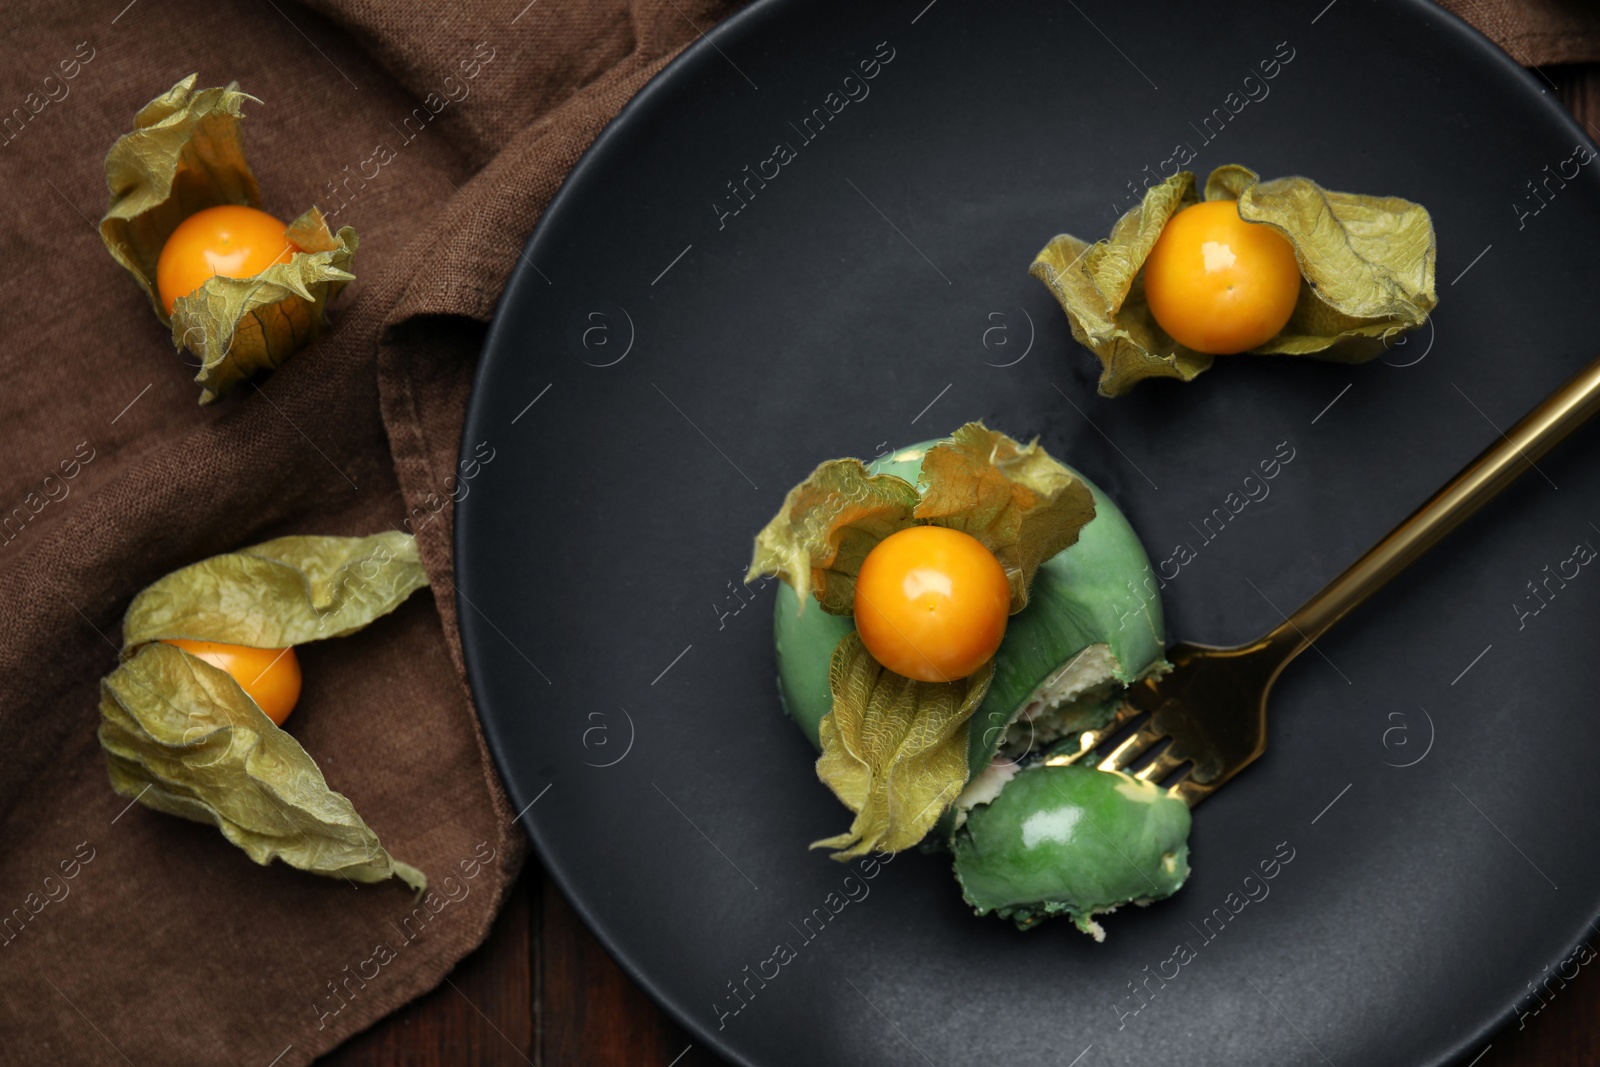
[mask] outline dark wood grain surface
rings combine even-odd
[[[396,1013],[319,1062],[326,1067],[514,1067],[521,1064],[554,1067],[715,1067],[725,1062],[695,1044],[687,1032],[666,1016],[608,957],[534,861],[530,862],[484,945],[456,968],[441,987]],[[1600,1062],[1600,967],[1580,966],[1581,955],[1565,970],[1572,978],[1553,976],[1521,1002],[1522,1016],[1514,1018],[1507,1004],[1508,1025],[1463,1060],[1464,1067],[1539,1067]],[[1600,136],[1600,64],[1537,71],[1596,141]]]

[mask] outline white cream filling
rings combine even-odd
[[[954,804],[964,819],[965,810],[977,805],[988,803],[995,799],[1020,769],[1020,763],[996,758],[971,779]]]
[[[1034,691],[1010,721],[998,755],[1013,760],[1064,737],[1084,704],[1106,699],[1119,684],[1115,672],[1121,667],[1108,644],[1098,643],[1085,648],[1045,679]]]
[[[1019,769],[1019,758],[1066,735],[1085,703],[1101,701],[1122,684],[1114,676],[1120,665],[1107,644],[1101,643],[1088,646],[1042,681],[1007,722],[1005,736],[993,761],[972,778],[953,804],[956,828],[961,827],[970,808],[993,801]]]

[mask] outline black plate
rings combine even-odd
[[[1310,595],[1586,360],[1599,333],[1598,167],[1566,162],[1586,139],[1541,85],[1472,31],[1429,3],[899,3],[767,2],[730,19],[645,89],[584,158],[542,220],[504,297],[478,376],[464,441],[496,449],[459,508],[457,559],[467,663],[491,748],[546,866],[619,962],[706,1042],[739,1064],[1143,1064],[1174,1053],[1194,1063],[1420,1064],[1476,1055],[1489,1032],[1539,1004],[1529,990],[1589,932],[1600,892],[1600,815],[1583,761],[1600,743],[1591,697],[1600,569],[1570,561],[1579,542],[1600,543],[1598,432],[1585,431],[1290,668],[1274,695],[1273,736],[1265,758],[1196,812],[1192,880],[1174,900],[1110,916],[1103,946],[1058,923],[1024,934],[966,911],[944,860],[908,853],[865,881],[805,845],[849,823],[775,699],[769,589],[739,592],[753,534],[816,461],[917,441],[978,417],[1075,463],[1120,501],[1166,574],[1169,636],[1220,643],[1252,638]],[[1228,359],[1191,385],[1156,381],[1115,402],[1094,395],[1094,365],[1027,264],[1053,233],[1101,234],[1181,141],[1201,172],[1227,162],[1426,203],[1438,226],[1440,307],[1434,322],[1380,361],[1355,368],[1286,358]],[[1264,499],[1206,526],[1262,461],[1290,452]],[[1293,856],[1269,883],[1245,881],[1276,853]],[[808,139],[804,118],[856,95]]]

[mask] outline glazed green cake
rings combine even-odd
[[[952,849],[967,899],[980,913],[996,911],[1026,927],[1052,914],[1071,914],[1081,928],[1100,936],[1091,916],[1129,901],[1154,899],[1176,890],[1186,875],[1187,807],[1162,793],[1160,798],[1182,809],[1181,819],[1165,804],[1156,804],[1161,830],[1150,838],[1161,846],[1137,863],[1106,864],[1104,853],[1063,840],[1041,850],[1018,849],[1008,826],[1025,822],[1032,807],[1054,801],[1058,825],[1064,818],[1058,786],[1071,781],[1068,806],[1088,806],[1105,818],[1120,811],[1119,825],[1140,825],[1144,810],[1116,787],[1132,779],[1087,768],[1031,766],[1019,775],[1019,768],[1056,740],[1105,724],[1127,684],[1167,669],[1158,587],[1141,542],[1117,506],[1088,479],[1072,471],[1092,492],[1096,515],[1081,529],[1077,542],[1043,563],[1035,573],[1029,605],[1012,617],[995,658],[995,679],[967,726],[969,782],[930,838]],[[811,603],[804,612],[792,587],[778,583],[775,622],[779,693],[784,710],[819,748],[818,722],[830,712],[829,663],[836,644],[855,627],[851,616],[830,615]],[[923,457],[935,440],[890,453],[870,466],[872,473],[894,474],[916,485]],[[1015,860],[1017,881],[1007,887],[1008,854]],[[1026,775],[1025,784],[1014,797],[1003,794]]]
[[[1105,934],[1093,917],[1129,902],[1144,903],[1174,894],[1188,876],[1187,845],[1191,814],[1187,805],[1164,789],[1124,774],[1075,765],[1055,766],[1037,762],[1016,772],[991,802],[972,807],[964,824],[951,837],[955,871],[966,898],[980,914],[994,912],[1024,928],[1055,915],[1069,915],[1080,929],[1102,941]]]

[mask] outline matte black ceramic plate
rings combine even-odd
[[[1490,1031],[1538,1004],[1528,990],[1589,931],[1600,894],[1600,818],[1586,761],[1600,743],[1592,696],[1600,568],[1575,562],[1575,545],[1600,542],[1598,427],[1583,432],[1296,663],[1277,688],[1266,757],[1196,811],[1190,883],[1171,901],[1110,916],[1103,946],[1059,922],[1027,933],[969,914],[942,858],[906,853],[869,880],[805,846],[849,824],[775,698],[770,591],[741,589],[753,534],[819,459],[875,453],[980,419],[1077,464],[1122,504],[1167,580],[1168,637],[1223,643],[1254,637],[1314,592],[1588,358],[1598,336],[1600,178],[1573,148],[1588,141],[1546,91],[1476,34],[1422,0],[1195,3],[768,2],[728,20],[641,93],[580,163],[529,243],[490,333],[464,439],[494,448],[458,511],[460,613],[473,685],[492,750],[545,864],[609,949],[650,992],[729,1059],[749,1065],[1158,1063],[1420,1064],[1476,1055]],[[1439,231],[1436,321],[1380,361],[1354,367],[1284,358],[1227,358],[1194,383],[1150,382],[1115,402],[1094,395],[1095,365],[1027,264],[1054,233],[1101,235],[1180,143],[1201,173],[1227,162],[1426,203]],[[1277,458],[1269,496],[1211,524],[1261,461]],[[1246,877],[1278,855],[1277,875],[1245,903]]]

